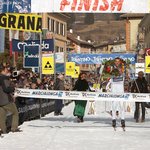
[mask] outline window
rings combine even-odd
[[[65,36],[65,25],[61,23],[60,24],[60,34],[64,36]]]
[[[48,18],[48,30],[51,31],[51,20],[52,19]]]
[[[51,26],[50,30],[51,32],[55,32],[55,22],[52,18],[51,21]]]
[[[56,33],[59,34],[60,34],[60,30],[59,25],[60,24],[57,20],[56,22]]]
[[[55,48],[55,52],[59,52],[59,47],[57,45]]]
[[[63,47],[60,47],[60,52],[64,52],[64,51]]]

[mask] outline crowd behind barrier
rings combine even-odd
[[[17,97],[15,102],[19,112],[19,124],[21,124],[25,121],[27,121],[33,119],[40,118],[40,116],[43,116],[54,111],[54,99],[45,99],[29,98]],[[39,74],[33,72],[28,70],[16,70],[18,71],[13,71],[12,73],[11,80],[14,82],[12,82],[16,88],[31,89],[51,90],[53,90],[54,86],[54,76],[52,75],[43,75],[42,79],[39,78]],[[107,84],[109,81],[109,79],[108,78],[101,80],[97,73],[89,73],[91,72],[87,73],[87,77],[89,86],[95,89],[101,89],[102,92],[108,92],[106,88]],[[65,78],[65,90],[72,90],[72,87],[74,87],[74,84],[76,79]],[[126,81],[124,87],[125,85],[125,92],[130,92],[130,88],[132,83],[132,81]],[[11,119],[11,115],[9,114],[8,113],[7,122],[7,126],[10,126]],[[148,106],[146,107],[149,107],[149,103]]]

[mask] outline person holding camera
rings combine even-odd
[[[13,132],[18,132],[21,130],[18,127],[18,122],[19,118],[18,115],[18,111],[14,102],[13,96],[12,96],[15,89],[10,80],[11,71],[9,66],[3,66],[3,64],[0,68],[0,97],[1,95],[0,104],[0,125],[1,133],[3,134],[7,133],[6,120],[7,114],[9,111],[12,115],[12,119],[11,130]]]

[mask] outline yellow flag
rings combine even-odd
[[[80,73],[80,67],[79,66],[75,66],[74,73],[75,74],[71,77],[74,78],[78,78]]]
[[[66,62],[66,76],[72,76],[70,77],[74,76],[75,66],[75,62]]]
[[[145,73],[150,73],[150,56],[146,56],[145,59]]]
[[[54,74],[54,57],[42,57],[42,74]]]

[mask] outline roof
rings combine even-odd
[[[146,14],[142,20],[141,21],[139,25],[140,27],[147,26],[145,25],[150,24],[150,14]]]
[[[82,40],[77,39],[76,36],[76,35],[69,33],[68,32],[67,38],[74,42],[75,43],[79,45],[86,45],[92,47],[93,47],[93,44],[89,42]]]
[[[122,18],[130,18],[134,19],[137,18],[141,18],[142,19],[145,15],[145,13],[127,13],[119,16]]]

